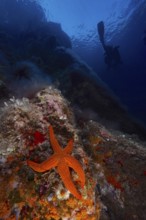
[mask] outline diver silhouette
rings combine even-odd
[[[108,69],[114,68],[118,66],[120,64],[122,64],[121,57],[119,51],[119,46],[114,46],[105,44],[105,42],[104,33],[105,33],[104,22],[102,21],[97,24],[97,29],[99,36],[100,41],[105,52],[104,55],[104,59],[106,66],[107,64]]]

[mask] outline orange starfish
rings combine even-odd
[[[54,151],[54,154],[49,158],[45,161],[39,164],[34,162],[30,160],[27,161],[27,164],[34,170],[38,172],[44,172],[54,167],[57,167],[57,170],[63,181],[66,187],[76,198],[81,199],[81,195],[77,190],[74,185],[74,184],[71,179],[69,168],[70,167],[76,171],[79,177],[80,183],[81,183],[81,187],[84,187],[85,183],[85,175],[83,170],[80,164],[74,157],[70,155],[73,148],[73,141],[72,139],[70,140],[65,148],[61,148],[54,134],[53,128],[51,125],[49,128],[50,140],[50,142]]]

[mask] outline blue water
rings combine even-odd
[[[122,104],[126,106],[129,113],[141,121],[146,125],[146,46],[143,40],[144,30],[146,30],[146,0],[125,0],[127,1],[119,0],[98,0],[100,1],[93,0],[89,2],[84,0],[73,0],[75,1],[63,0],[60,2],[56,0],[50,1],[40,1],[46,10],[46,14],[48,18],[54,21],[60,22],[63,28],[68,34],[72,40],[74,50],[93,68],[103,81],[107,83],[108,85],[120,99]],[[103,55],[104,52],[100,42],[96,27],[97,23],[102,20],[105,22],[105,34],[106,42],[115,46],[120,45],[120,53],[122,58],[123,64],[118,67],[117,69],[107,70],[104,60]]]
[[[112,17],[111,20],[111,25],[107,29],[108,33],[107,38],[109,37],[109,42],[114,45],[120,45],[120,52],[122,57],[123,63],[119,68],[112,70],[106,70],[106,67],[103,61],[103,51],[101,45],[96,45],[90,53],[81,51],[83,57],[93,68],[101,78],[102,80],[106,82],[109,86],[120,99],[122,103],[126,106],[129,112],[134,116],[139,119],[146,125],[146,46],[143,41],[143,33],[146,28],[146,1],[141,6],[137,6],[137,9],[135,9],[130,18],[125,19],[125,27],[121,28],[121,30],[114,28],[114,24],[116,27],[115,21],[112,22]],[[131,4],[130,6],[132,12],[132,9],[135,5]],[[114,37],[110,38],[110,31],[113,36]]]

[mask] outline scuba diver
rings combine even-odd
[[[97,29],[99,36],[99,38],[105,52],[104,55],[104,60],[108,68],[109,69],[113,68],[119,65],[120,64],[122,64],[121,57],[119,51],[119,46],[114,46],[105,44],[104,33],[105,32],[104,23],[103,21],[102,21],[97,24]]]

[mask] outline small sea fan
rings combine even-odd
[[[27,61],[21,61],[19,62],[18,62],[13,66],[6,83],[8,87],[15,96],[20,98],[23,97],[32,97],[35,93],[51,84],[51,80],[49,76],[48,76],[39,69],[36,65],[31,62]]]

